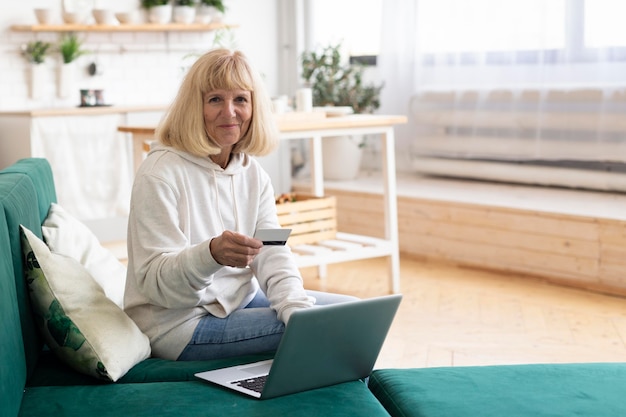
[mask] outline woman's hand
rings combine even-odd
[[[218,263],[225,266],[238,267],[244,268],[249,265],[260,251],[263,246],[262,241],[237,233],[230,231],[224,231],[221,235],[211,240],[210,245],[210,250],[213,257]]]

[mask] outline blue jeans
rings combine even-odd
[[[276,350],[283,334],[285,326],[277,317],[276,312],[269,307],[269,302],[263,292],[259,290],[254,298],[245,308],[234,311],[227,318],[218,318],[209,314],[203,318],[197,326],[190,342],[179,356],[177,360],[210,360],[256,353],[267,352]],[[316,305],[324,305],[356,300],[355,297],[344,295],[313,291],[307,291],[308,295],[316,298]]]

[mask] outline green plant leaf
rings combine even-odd
[[[47,54],[48,50],[51,46],[51,43],[46,42],[42,41],[32,41],[25,45],[22,49],[22,53],[25,58],[30,62],[35,64],[39,64],[43,63]]]
[[[326,46],[317,51],[308,51],[303,53],[301,57],[301,78],[312,88],[313,96],[313,105],[318,106],[351,106],[355,113],[367,113],[372,112],[380,107],[380,95],[383,85],[363,85],[363,66],[344,64],[340,53],[341,43]]]
[[[61,40],[59,46],[59,52],[61,53],[64,63],[70,63],[74,61],[79,57],[89,52],[82,49],[82,42],[74,33],[70,33],[64,35]]]

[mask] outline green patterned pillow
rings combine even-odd
[[[23,255],[25,264],[25,273],[38,325],[47,344],[58,357],[79,372],[90,375],[102,380],[115,381],[124,375],[131,367],[150,356],[150,347],[148,339],[137,326],[114,302],[107,298],[103,290],[81,264],[73,258],[51,252],[45,243],[22,225],[21,230]]]

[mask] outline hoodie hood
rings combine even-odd
[[[249,167],[251,163],[251,158],[247,155],[242,153],[232,154],[231,159],[228,165],[225,169],[211,160],[209,157],[199,157],[174,148],[157,144],[150,150],[149,155],[161,153],[164,154],[170,152],[210,172],[214,197],[215,210],[223,231],[229,229],[237,232],[241,232],[241,228],[237,198],[237,194],[235,188],[235,176],[241,173]],[[233,220],[229,228],[223,218],[225,206],[228,213],[232,211],[232,216],[227,216]],[[228,183],[223,183],[224,179]]]
[[[193,155],[181,150],[176,149],[172,147],[162,145],[157,143],[151,149],[149,153],[150,154],[162,152],[171,152],[195,164],[212,170],[216,172],[220,172],[226,175],[234,175],[246,169],[250,164],[250,158],[248,155],[241,153],[232,154],[231,159],[227,167],[224,169],[213,161],[208,157],[201,157]]]

